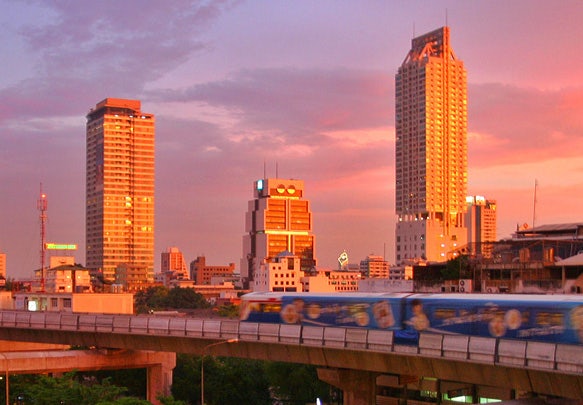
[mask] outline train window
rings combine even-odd
[[[440,309],[436,309],[434,313],[434,317],[437,319],[447,319],[452,318],[456,316],[456,312],[455,309],[446,309],[442,308]]]
[[[281,304],[277,303],[271,303],[267,304],[261,304],[260,311],[261,312],[280,312],[281,310]]]
[[[564,318],[563,314],[559,313],[544,312],[540,312],[536,314],[536,325],[553,326],[561,326],[564,322]]]

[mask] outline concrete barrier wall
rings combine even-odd
[[[371,352],[403,354],[520,368],[553,371],[563,374],[581,375],[583,371],[583,346],[545,343],[456,335],[445,335],[422,333],[418,345],[395,344],[393,331],[351,328],[254,323],[215,319],[195,319],[169,316],[86,314],[15,311],[0,311],[0,327],[5,328],[54,331],[73,331],[87,333],[97,333],[211,339],[237,339],[241,341],[273,343],[295,346],[323,347],[341,350],[361,350]]]

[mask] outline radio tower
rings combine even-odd
[[[40,188],[40,198],[37,203],[37,207],[40,212],[40,222],[41,226],[40,230],[41,242],[40,258],[41,260],[41,287],[40,291],[44,293],[45,287],[45,252],[46,248],[45,243],[45,230],[47,218],[47,209],[48,203],[46,195],[42,191],[42,182]]]

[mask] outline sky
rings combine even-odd
[[[498,201],[498,238],[509,238],[519,225],[583,222],[583,36],[583,2],[577,0],[395,1],[245,1],[127,0],[81,1],[0,0],[0,197],[0,252],[7,255],[7,275],[11,278],[30,278],[40,265],[40,221],[37,206],[41,186],[48,199],[46,241],[79,245],[75,261],[85,264],[85,128],[87,111],[106,97],[140,99],[143,111],[156,115],[156,145],[155,258],[158,272],[161,251],[178,246],[188,263],[203,254],[211,266],[234,262],[239,270],[248,201],[253,200],[253,182],[263,176],[302,179],[312,209],[318,266],[336,268],[338,255],[345,250],[354,264],[371,254],[382,255],[394,263],[395,206],[394,149],[394,76],[409,51],[412,38],[447,24],[451,30],[451,43],[458,58],[464,61],[468,78],[468,193]]]

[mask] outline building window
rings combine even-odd
[[[69,298],[64,298],[63,301],[63,307],[66,308],[71,308],[72,306],[71,299]]]

